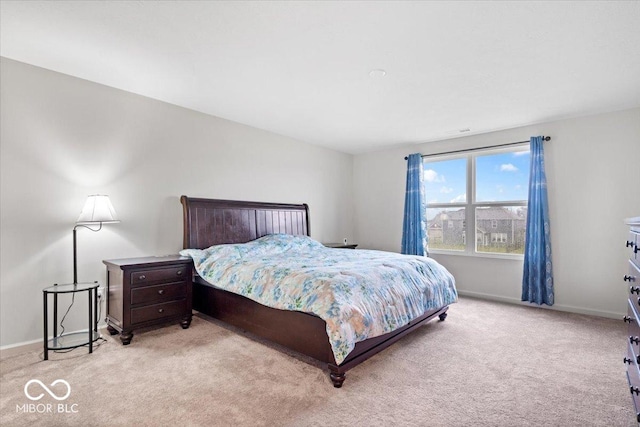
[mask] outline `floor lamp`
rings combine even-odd
[[[100,231],[104,223],[119,223],[116,213],[107,195],[89,195],[87,200],[77,221],[73,229],[73,283],[77,285],[77,254],[76,233],[78,227],[83,227],[95,232]],[[98,226],[97,230],[89,226]]]

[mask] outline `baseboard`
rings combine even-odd
[[[553,306],[540,305],[524,302],[516,298],[463,290],[458,290],[459,295],[469,297],[525,306],[580,314],[616,319],[620,319],[627,313],[616,313],[571,306],[554,304]],[[33,350],[42,349],[43,343],[42,339],[29,341],[0,347],[0,360],[22,354]],[[106,325],[99,327],[101,330],[106,328]]]
[[[42,338],[34,340],[8,345],[0,347],[0,360],[20,355],[28,352],[37,350],[39,349],[43,351],[43,340]],[[98,327],[102,334],[109,334],[106,330],[106,324]]]
[[[595,316],[616,319],[620,319],[627,313],[617,313],[572,306],[555,304],[553,306],[541,305],[531,303],[522,301],[520,299],[489,294],[462,290],[458,289],[459,295],[482,299],[490,300],[525,306],[558,311]]]
[[[16,356],[27,352],[35,350],[38,348],[43,349],[43,340],[41,339],[34,340],[0,347],[0,360]]]

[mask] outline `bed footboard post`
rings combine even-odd
[[[330,378],[335,388],[341,388],[344,381],[345,381],[346,377],[346,373],[339,370],[329,365],[330,373]]]
[[[447,313],[449,306],[446,306],[441,309],[439,314],[438,315],[440,321],[444,321],[447,317],[448,313]]]

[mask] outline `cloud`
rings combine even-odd
[[[459,195],[450,201],[450,203],[456,203],[465,202],[466,200],[466,193]]]
[[[440,190],[441,193],[446,194],[453,192],[453,188],[449,187],[443,186]]]
[[[530,151],[528,150],[527,151],[523,151],[515,152],[512,154],[517,157],[530,154]]]
[[[424,171],[424,177],[427,182],[434,183],[443,183],[446,181],[444,176],[443,175],[439,175],[436,171],[431,169],[428,169]]]
[[[510,163],[506,163],[508,164],[502,164],[500,167],[500,171],[503,172],[505,171],[510,172],[514,172],[518,171],[518,168],[512,164]]]

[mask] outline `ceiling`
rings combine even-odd
[[[487,2],[352,2],[74,1],[0,1],[0,55],[10,58],[348,153],[361,153],[403,144],[427,142],[565,118],[631,108],[640,106],[640,1],[544,2],[517,1]]]

